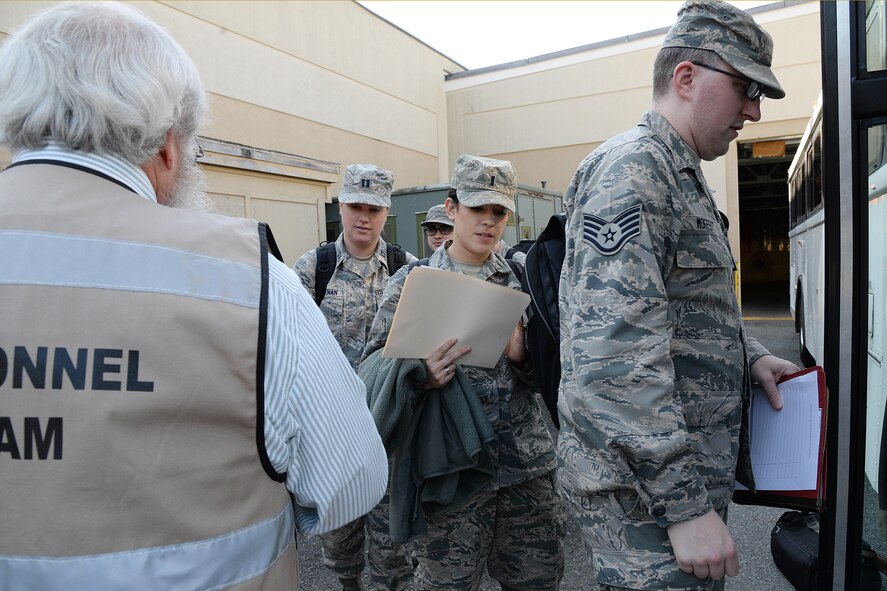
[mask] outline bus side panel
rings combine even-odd
[[[887,324],[885,316],[885,299],[887,295],[885,288],[885,266],[887,251],[887,195],[883,194],[869,201],[869,244],[868,271],[869,275],[868,298],[868,344],[867,367],[866,458],[865,471],[870,483],[876,492],[878,491],[878,475],[885,402],[885,380],[883,358],[883,339]]]

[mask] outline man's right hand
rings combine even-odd
[[[701,579],[710,578],[717,580],[726,576],[736,576],[739,571],[738,554],[733,540],[725,524],[716,512],[712,510],[700,517],[668,526],[667,530],[679,568],[685,572],[693,574]]]

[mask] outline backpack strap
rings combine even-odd
[[[336,264],[336,250],[334,242],[324,242],[315,249],[316,258],[315,281],[315,303],[320,306],[324,298],[327,286],[333,274]]]
[[[406,264],[407,260],[406,252],[399,244],[393,243],[387,243],[387,260],[389,277],[394,275],[400,268]]]
[[[334,242],[324,242],[315,249],[316,255],[315,284],[315,302],[319,307],[323,300],[325,292],[336,265],[336,251]],[[387,261],[390,277],[407,262],[406,252],[399,244],[387,244]]]
[[[518,281],[523,285],[523,267],[511,258],[507,258],[505,259]],[[513,248],[509,250],[514,250]]]
[[[510,262],[512,260],[515,253],[518,252],[516,248],[512,247],[508,247],[508,248],[503,256],[504,256],[505,260]]]
[[[418,266],[427,266],[429,262],[430,258],[419,259],[411,262],[408,266],[408,273]]]

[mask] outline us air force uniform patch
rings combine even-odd
[[[640,234],[641,212],[642,206],[638,204],[622,212],[609,221],[595,215],[584,213],[584,229],[583,234],[584,240],[602,255],[612,255],[616,253],[632,238]]]

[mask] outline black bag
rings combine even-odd
[[[551,416],[555,427],[559,428],[557,408],[558,391],[561,373],[559,325],[559,303],[558,298],[561,269],[565,255],[565,230],[566,214],[560,213],[552,216],[547,225],[527,253],[524,272],[521,282],[523,291],[531,296],[532,313],[526,328],[526,343],[537,377],[542,398]]]
[[[819,519],[817,514],[789,511],[780,516],[771,533],[770,547],[774,563],[792,585],[798,590],[817,591],[819,539]]]
[[[818,591],[819,514],[815,513],[789,511],[780,516],[771,533],[771,553],[775,564],[789,582],[799,591]],[[881,579],[876,556],[870,545],[863,541],[863,548],[860,560],[860,591],[879,591],[881,587]]]
[[[519,252],[526,254],[529,250],[535,243],[535,240],[531,239],[522,239],[514,246],[507,249],[503,256],[507,260],[512,259],[515,254]]]

